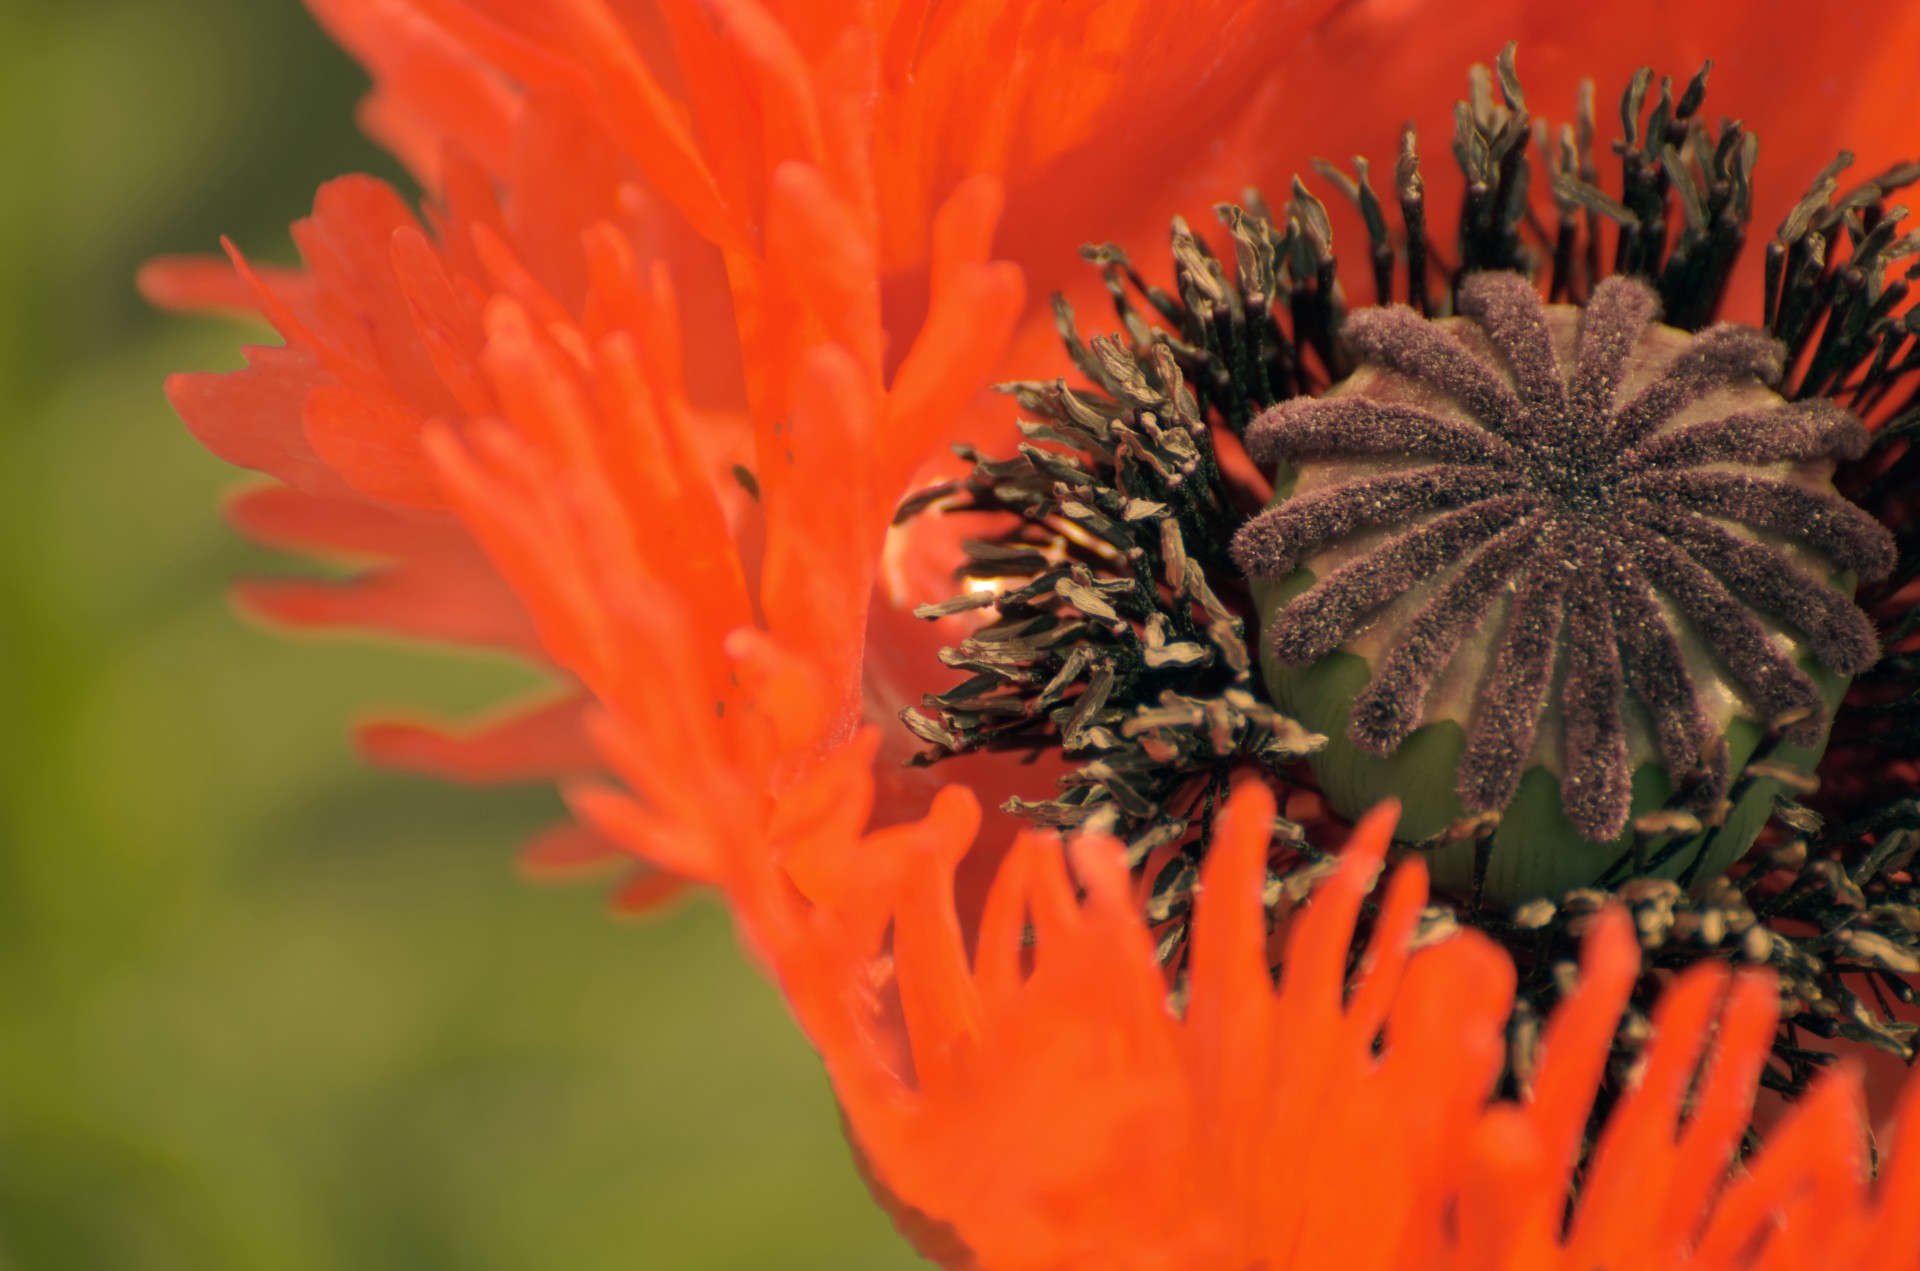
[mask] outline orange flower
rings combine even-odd
[[[1490,6],[1465,14],[1409,3],[752,4],[747,0],[314,0],[322,19],[376,74],[364,123],[406,160],[428,193],[424,219],[370,179],[332,182],[294,232],[304,269],[161,261],[143,279],[160,303],[256,311],[286,339],[231,376],[177,376],[169,390],[191,429],[220,456],[278,479],[233,505],[241,529],[269,544],[376,562],[347,583],[250,583],[242,595],[265,616],[513,650],[555,671],[553,699],[463,728],[384,723],[361,738],[375,759],[473,780],[560,779],[580,820],[533,845],[535,866],[628,862],[627,901],[648,904],[689,879],[719,887],[824,1058],[875,1187],[943,1261],[986,1268],[1325,1266],[1795,1266],[1920,1258],[1920,1097],[1903,1105],[1904,1142],[1875,1190],[1864,1185],[1859,1076],[1843,1064],[1794,1110],[1747,1175],[1725,1182],[1778,1009],[1766,979],[1695,970],[1669,989],[1637,1089],[1614,1113],[1567,1228],[1561,1222],[1587,1109],[1639,959],[1620,914],[1593,924],[1577,996],[1551,1023],[1537,1084],[1520,1103],[1488,1102],[1513,991],[1511,965],[1473,934],[1408,954],[1426,880],[1409,865],[1386,886],[1364,972],[1349,992],[1345,952],[1390,834],[1390,812],[1364,822],[1331,884],[1292,922],[1276,989],[1258,897],[1272,796],[1250,784],[1231,799],[1208,864],[1187,1010],[1172,1015],[1114,843],[1054,839],[982,830],[981,792],[1014,789],[1022,773],[978,759],[904,775],[893,708],[916,697],[937,636],[903,616],[945,581],[945,530],[888,531],[892,507],[947,440],[1006,436],[984,386],[1062,369],[1038,295],[1073,288],[1072,246],[1083,239],[1152,240],[1171,213],[1386,139],[1407,107],[1433,108],[1461,65],[1519,35],[1536,94],[1567,99],[1575,76],[1719,58],[1716,86],[1767,139],[1771,172],[1810,173],[1837,136],[1880,162],[1901,143],[1908,40],[1862,37],[1847,21],[1688,16],[1668,6]],[[955,895],[956,871],[991,881],[976,923]],[[1757,218],[1778,217],[1795,185],[1764,188]],[[1816,110],[1781,85],[1832,90]]]

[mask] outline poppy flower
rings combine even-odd
[[[1646,911],[1601,905],[1564,923],[1580,957],[1551,964],[1561,1002],[1537,1033],[1537,1063],[1515,1069],[1516,965],[1489,936],[1438,920],[1419,859],[1402,862],[1375,895],[1396,811],[1365,812],[1343,850],[1289,880],[1268,875],[1279,813],[1343,834],[1317,795],[1276,796],[1244,769],[1208,788],[1208,850],[1182,886],[1181,973],[1170,982],[1142,907],[1162,895],[1132,868],[1174,846],[1114,839],[1110,817],[1063,841],[992,809],[1055,775],[982,747],[932,765],[902,766],[927,743],[895,718],[937,686],[940,647],[967,640],[1010,581],[976,568],[976,600],[945,606],[966,517],[893,519],[904,494],[955,472],[948,445],[1011,451],[1013,414],[985,388],[1070,374],[1044,295],[1090,303],[1107,285],[1072,258],[1079,242],[1143,243],[1246,185],[1279,188],[1315,156],[1376,149],[1405,116],[1436,137],[1460,68],[1518,36],[1535,100],[1572,100],[1578,77],[1624,82],[1640,64],[1715,65],[1715,89],[1767,143],[1770,171],[1811,176],[1844,143],[1873,171],[1919,141],[1905,60],[1920,32],[1910,15],[1685,15],[1666,6],[1479,6],[1469,15],[1418,4],[776,5],[595,0],[313,0],[317,15],[375,76],[362,121],[420,181],[423,209],[365,177],[331,182],[293,232],[302,267],[162,260],[142,276],[157,303],[255,312],[285,340],[231,375],[182,374],[168,388],[186,423],[215,454],[275,479],[231,505],[239,528],[266,544],[367,563],[349,580],[246,583],[246,604],[290,625],[360,628],[514,652],[552,672],[551,698],[457,726],[392,721],[361,736],[375,760],[472,781],[557,780],[577,817],[528,848],[533,868],[624,867],[621,903],[650,905],[689,882],[717,887],[824,1060],[873,1189],[923,1251],[950,1266],[1796,1266],[1920,1260],[1920,1094],[1907,1097],[1873,1183],[1858,1063],[1844,1058],[1816,1080],[1736,1169],[1782,1008],[1772,977],[1707,960],[1669,979],[1601,1125],[1588,1119],[1643,981]],[[1757,321],[1763,281],[1751,267],[1730,276],[1718,309]],[[1753,224],[1776,224],[1799,196],[1789,181],[1753,186]],[[1278,738],[1281,721],[1244,688],[1241,713]],[[1100,703],[1089,680],[1066,723],[1085,726]]]

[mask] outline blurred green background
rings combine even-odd
[[[149,313],[132,291],[135,266],[154,252],[213,250],[225,232],[265,259],[290,259],[285,230],[323,179],[352,169],[397,174],[350,122],[364,79],[291,0],[0,0],[0,1256],[22,1271],[515,1268],[878,1268],[916,1265],[855,1178],[823,1075],[774,995],[741,960],[723,913],[707,901],[641,924],[609,919],[598,891],[535,889],[514,877],[514,845],[557,809],[551,793],[462,791],[363,769],[345,737],[356,705],[480,706],[520,681],[505,665],[398,647],[277,638],[233,617],[222,588],[234,574],[278,567],[222,529],[215,502],[236,477],[189,440],[160,393],[168,370],[231,367],[253,331]]]

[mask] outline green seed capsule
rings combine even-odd
[[[1640,850],[1651,874],[1711,877],[1743,854],[1763,823],[1780,774],[1811,771],[1846,680],[1877,660],[1877,633],[1850,598],[1851,579],[1889,573],[1895,549],[1886,530],[1833,491],[1834,459],[1858,457],[1867,441],[1859,421],[1829,402],[1788,403],[1774,393],[1784,352],[1761,332],[1725,324],[1694,335],[1656,325],[1654,293],[1633,278],[1608,279],[1585,307],[1545,306],[1522,276],[1486,272],[1461,285],[1460,317],[1430,322],[1401,307],[1353,314],[1344,335],[1361,368],[1324,398],[1287,401],[1263,416],[1247,434],[1255,460],[1280,465],[1277,500],[1235,538],[1235,558],[1255,582],[1267,682],[1280,706],[1331,740],[1315,769],[1333,806],[1350,817],[1390,794],[1406,805],[1402,836],[1421,840],[1476,822],[1491,829],[1485,895],[1502,906],[1598,882]],[[1471,884],[1475,846],[1460,841],[1435,853],[1440,885],[1461,892]]]

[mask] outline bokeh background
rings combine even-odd
[[[351,124],[364,79],[291,0],[0,0],[0,1268],[23,1271],[813,1268],[916,1267],[855,1176],[819,1066],[708,901],[641,923],[612,920],[595,890],[534,888],[514,875],[514,845],[558,807],[551,793],[458,790],[363,768],[346,741],[356,705],[386,702],[462,712],[521,682],[511,666],[416,648],[282,638],[245,624],[222,597],[230,577],[285,567],[225,531],[216,504],[237,478],[193,444],[161,396],[167,371],[230,368],[259,331],[150,313],[132,291],[137,263],[154,253],[214,250],[225,232],[260,259],[291,260],[286,231],[324,178],[358,169],[401,178]]]

